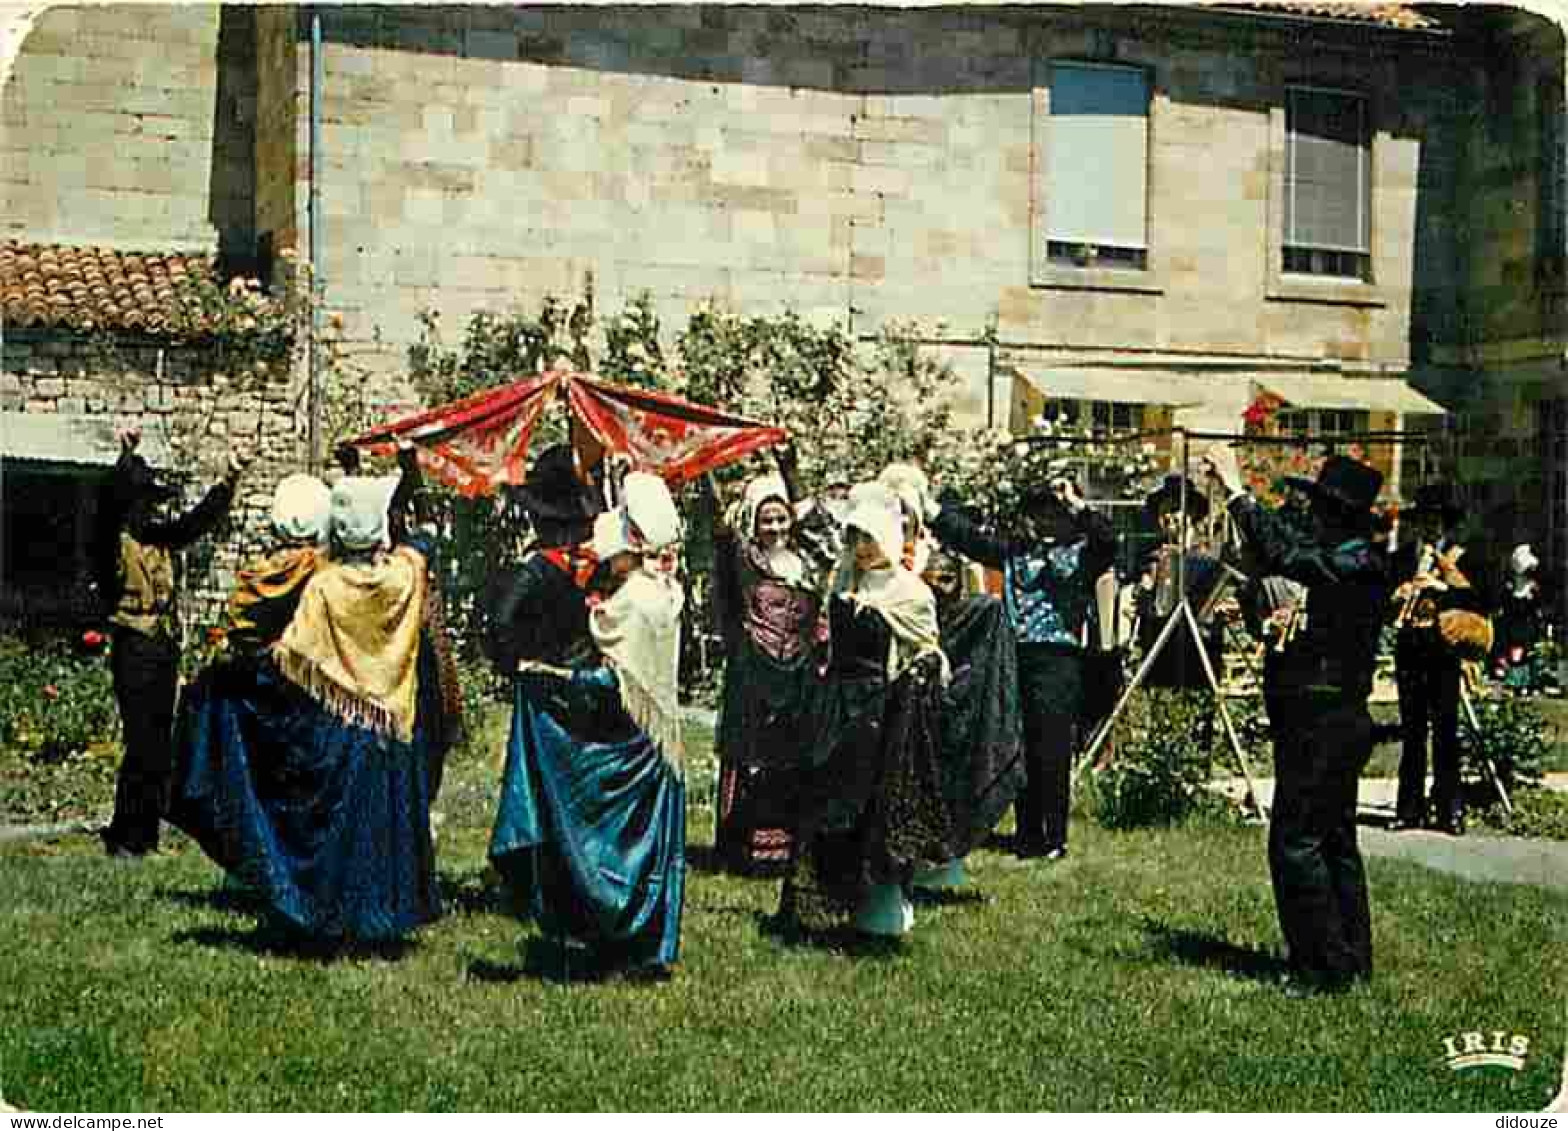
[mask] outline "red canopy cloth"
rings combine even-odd
[[[722,412],[667,394],[617,385],[574,372],[552,371],[411,416],[349,440],[350,445],[382,450],[400,436],[419,446],[421,463],[428,472],[467,497],[490,494],[505,484],[521,485],[526,478],[528,442],[541,413],[557,394],[563,394],[573,419],[574,444],[584,449],[584,432],[602,449],[629,457],[636,468],[653,472],[673,483],[685,482],[788,438],[784,429]],[[598,460],[586,457],[581,463],[587,467]]]

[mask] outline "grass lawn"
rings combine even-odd
[[[920,907],[915,935],[900,947],[859,953],[783,942],[766,929],[778,886],[703,871],[711,827],[695,808],[682,964],[672,984],[559,983],[536,931],[506,915],[482,871],[496,776],[488,757],[453,765],[443,794],[440,857],[450,914],[398,953],[305,955],[282,948],[221,896],[219,874],[187,840],[140,865],[106,860],[86,837],[0,846],[0,1014],[0,1087],[9,1101],[39,1111],[228,1110],[800,1109],[1537,1110],[1555,1093],[1564,1046],[1564,899],[1529,887],[1469,884],[1399,862],[1370,860],[1379,973],[1373,985],[1334,999],[1290,1001],[1267,983],[1278,939],[1259,829],[1222,826],[1112,835],[1080,822],[1066,863],[1020,867],[1001,854],[978,852],[972,866],[984,898]],[[1525,1034],[1532,1043],[1524,1071],[1448,1071],[1442,1039],[1468,1029]]]

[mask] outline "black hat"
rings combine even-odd
[[[1405,517],[1440,514],[1445,525],[1451,525],[1459,520],[1464,513],[1453,485],[1443,480],[1422,485],[1416,490],[1412,505],[1402,512]]]
[[[1381,472],[1368,464],[1343,456],[1331,455],[1322,463],[1316,481],[1298,477],[1285,477],[1285,483],[1306,493],[1314,499],[1330,502],[1348,511],[1359,514],[1369,512],[1376,499],[1383,480]]]
[[[1211,507],[1207,497],[1191,479],[1178,474],[1173,473],[1165,476],[1160,485],[1146,496],[1144,504],[1146,511],[1155,515],[1168,508],[1178,508],[1181,504],[1182,486],[1184,479],[1186,484],[1186,503],[1189,514],[1200,521],[1208,516]]]
[[[564,443],[549,447],[536,458],[523,485],[513,493],[532,519],[568,522],[591,518],[604,508],[596,505],[592,490],[577,477],[572,446]]]

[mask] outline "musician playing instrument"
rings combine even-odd
[[[1218,674],[1222,649],[1221,626],[1214,614],[1214,595],[1223,573],[1219,558],[1203,544],[1198,531],[1210,514],[1210,505],[1200,486],[1188,479],[1185,492],[1186,542],[1182,544],[1182,476],[1170,474],[1145,498],[1145,511],[1157,523],[1164,541],[1145,562],[1145,579],[1138,597],[1139,643],[1145,653],[1155,642],[1178,603],[1178,572],[1184,575],[1186,595],[1205,635],[1204,647]],[[1197,647],[1189,632],[1181,629],[1167,645],[1145,677],[1144,686],[1208,691],[1209,687]]]
[[[1449,610],[1484,611],[1478,588],[1467,573],[1471,563],[1460,564],[1466,549],[1453,536],[1463,513],[1451,484],[1435,483],[1418,488],[1413,507],[1400,516],[1409,541],[1395,556],[1391,614],[1397,628],[1396,669],[1403,749],[1400,764],[1394,830],[1432,827],[1456,836],[1464,832],[1464,805],[1460,787],[1459,722],[1461,659],[1440,632],[1440,617]],[[1431,736],[1433,784],[1429,808],[1426,785],[1428,732]]]

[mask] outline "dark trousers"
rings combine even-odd
[[[104,837],[113,845],[137,853],[149,852],[158,846],[160,821],[166,806],[172,763],[173,730],[178,669],[178,646],[166,636],[152,637],[119,627],[114,631],[111,660],[113,685],[122,720],[124,753],[117,777],[114,815]]]
[[[1323,695],[1271,695],[1269,705],[1275,749],[1276,787],[1269,836],[1269,864],[1278,913],[1293,968],[1311,978],[1334,982],[1372,974],[1372,946],[1369,902],[1364,868],[1357,844],[1356,821],[1358,783],[1372,749],[1372,723],[1363,701]]]
[[[1048,646],[1021,644],[1018,650],[1020,694],[1024,733],[1026,784],[1015,804],[1018,846],[1031,850],[1060,848],[1067,844],[1070,776],[1076,726],[1081,712],[1083,689],[1083,657],[1079,652]]]
[[[1427,740],[1430,732],[1434,781],[1432,800],[1439,821],[1462,817],[1458,731],[1461,671],[1459,659],[1443,646],[1435,632],[1411,633],[1403,633],[1396,645],[1396,677],[1402,729],[1402,746],[1396,807],[1397,818],[1409,823],[1422,824],[1427,816],[1426,790]]]

